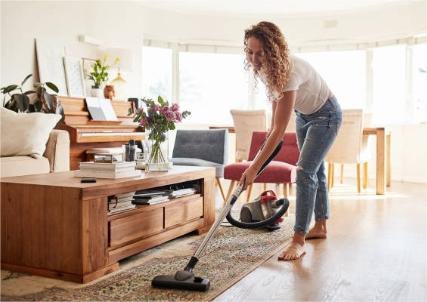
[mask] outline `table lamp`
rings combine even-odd
[[[120,72],[120,68],[119,66],[118,71],[116,77],[111,81],[111,85],[113,85],[115,93],[115,98],[118,100],[122,101],[126,101],[127,99],[127,82],[122,76]]]
[[[121,70],[131,71],[132,67],[132,62],[133,58],[131,49],[119,48],[110,48],[105,50],[109,57],[115,58],[114,66],[115,64],[117,67],[117,73],[116,77],[112,80],[110,84],[114,87],[115,96],[115,100],[123,101],[127,101],[128,93],[127,89],[128,87],[127,82],[123,76]]]

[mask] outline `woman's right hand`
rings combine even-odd
[[[254,168],[253,169],[250,165],[244,172],[241,177],[238,184],[242,186],[242,191],[245,190],[246,190],[247,186],[251,185],[254,181],[257,175],[256,176],[257,172]]]

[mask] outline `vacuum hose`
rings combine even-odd
[[[274,215],[267,219],[262,221],[248,223],[237,220],[234,219],[231,214],[231,210],[227,215],[226,218],[230,224],[240,228],[248,228],[248,229],[264,227],[275,223],[277,219],[284,215],[288,209],[289,205],[289,201],[288,200],[283,198],[276,201],[276,205],[280,205],[281,203],[281,207]]]
[[[265,220],[257,222],[247,223],[234,219],[231,215],[231,208],[237,200],[242,190],[242,189],[239,185],[235,191],[231,198],[231,203],[230,201],[231,206],[229,211],[226,217],[230,224],[240,228],[257,228],[262,227],[273,224],[276,220],[285,214],[289,206],[289,201],[286,199],[281,199],[276,201],[276,205],[281,205],[277,203],[283,202],[282,207],[271,217]],[[264,163],[259,171],[258,170],[257,176],[261,174],[266,167],[274,158],[279,152],[282,146],[283,142],[281,141],[276,147],[265,163]],[[263,145],[259,148],[262,149]]]

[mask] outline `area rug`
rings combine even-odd
[[[204,236],[189,235],[183,237],[127,259],[121,263],[120,270],[88,284],[83,285],[46,278],[2,271],[2,301],[134,301],[210,301],[223,292],[269,258],[277,253],[288,243],[292,233],[293,217],[286,217],[281,229],[273,232],[261,230],[246,230],[233,227],[222,226],[210,242],[206,250],[195,269],[195,274],[199,276],[207,276],[211,282],[211,288],[206,292],[194,292],[178,290],[159,290],[151,287],[151,281],[154,276],[161,274],[173,274],[184,267]]]

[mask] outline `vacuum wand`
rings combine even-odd
[[[206,247],[207,244],[216,231],[219,226],[228,214],[242,192],[243,190],[243,184],[239,184],[228,201],[227,201],[218,217],[212,226],[194,254],[187,265],[184,270],[188,271],[192,271],[194,267],[197,263],[200,256]],[[273,152],[262,166],[258,172],[257,176],[261,174],[265,168],[273,159],[277,155],[281,148],[283,142],[280,142]]]
[[[174,276],[168,275],[164,275],[156,276],[152,281],[152,287],[183,289],[201,291],[206,291],[210,288],[210,283],[209,279],[195,276],[194,277],[193,270],[199,259],[199,258],[205,249],[207,244],[214,234],[224,219],[228,214],[242,192],[244,184],[239,184],[229,199],[224,206],[221,212],[218,216],[201,243],[183,270],[177,271]],[[281,141],[266,161],[258,172],[257,175],[261,174],[264,169],[280,151],[282,145]]]

